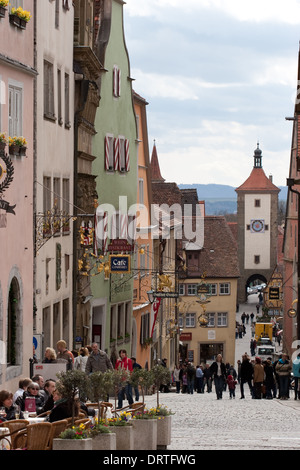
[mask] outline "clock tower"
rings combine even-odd
[[[236,188],[237,198],[238,245],[238,254],[240,270],[240,277],[238,285],[238,303],[242,303],[246,301],[247,297],[247,289],[253,281],[259,280],[267,284],[277,263],[277,240],[278,226],[277,222],[278,212],[278,196],[280,189],[273,184],[272,179],[266,176],[262,167],[262,152],[257,143],[257,147],[254,152],[254,165],[251,173],[247,180],[240,186]]]

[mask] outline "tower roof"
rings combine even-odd
[[[270,178],[267,177],[262,167],[262,152],[257,143],[257,147],[254,152],[254,166],[250,175],[243,184],[236,189],[236,191],[259,192],[278,192],[281,190],[276,186],[274,185]]]
[[[154,144],[151,159],[151,168],[152,178],[152,182],[164,182],[165,180],[162,176],[160,170],[157,153],[155,141],[154,140]]]

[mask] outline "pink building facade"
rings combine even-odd
[[[20,377],[29,377],[29,360],[33,351],[33,249],[34,239],[33,224],[34,124],[34,86],[36,74],[34,60],[34,0],[21,0],[17,2],[11,0],[0,19],[0,78],[1,82],[0,95],[0,133],[5,133],[6,137],[23,136],[27,142],[26,156],[15,154],[6,159],[9,152],[8,144],[0,154],[0,244],[1,248],[0,267],[0,389],[16,390]],[[11,8],[20,6],[30,12],[31,18],[27,23],[11,16]]]

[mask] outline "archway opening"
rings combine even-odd
[[[246,297],[247,299],[249,295],[256,294],[262,295],[262,290],[266,287],[267,283],[267,279],[262,275],[258,273],[250,276],[247,281],[245,287],[246,293]]]

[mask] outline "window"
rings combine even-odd
[[[59,125],[61,125],[63,124],[62,111],[62,100],[61,85],[62,87],[61,80],[61,71],[59,68],[57,71],[57,91],[58,109],[58,121]]]
[[[23,92],[21,84],[16,84],[10,83],[9,86],[9,136],[21,136],[22,134],[23,107],[22,103],[23,99]]]
[[[255,264],[259,264],[260,262],[260,255],[254,255],[254,262]]]
[[[223,313],[217,313],[217,326],[220,327],[227,327],[227,313],[225,313],[221,312]]]
[[[188,284],[187,287],[187,295],[197,295],[197,284]]]
[[[43,236],[46,237],[51,235],[51,215],[46,215],[51,213],[51,208],[51,178],[44,175],[43,180],[43,212],[45,215],[43,227]]]
[[[65,73],[65,126],[68,130],[69,129],[71,128],[70,117],[70,81],[69,74]]]
[[[217,295],[217,284],[209,284],[210,288],[210,294],[213,295]]]
[[[209,313],[207,314],[208,316],[208,327],[212,327],[211,328],[215,327],[215,313]]]
[[[230,295],[230,283],[220,283],[219,286],[219,294],[222,295]]]
[[[255,199],[254,204],[255,207],[260,207],[261,206],[261,202],[260,199]]]
[[[125,172],[125,138],[123,137],[119,137],[119,163],[118,167],[119,171],[124,172]]]
[[[144,182],[143,178],[139,178],[139,204],[144,204]]]
[[[53,223],[54,233],[58,234],[60,233],[61,219],[60,215],[61,209],[61,201],[60,178],[54,178],[53,181],[53,193],[54,191],[53,198],[53,206],[54,212],[57,216],[53,218]]]
[[[69,233],[70,229],[69,216],[69,208],[70,188],[70,183],[69,179],[65,178],[64,178],[62,182],[63,186],[62,191],[63,189],[63,199],[62,203],[63,209],[63,218],[62,223],[63,233],[65,234]]]
[[[114,140],[112,135],[107,135],[105,138],[105,169],[108,171],[113,171],[114,169]]]
[[[185,294],[185,284],[179,284],[179,294],[180,296],[184,296]]]
[[[141,321],[140,340],[140,344],[143,344],[149,339],[150,335],[150,325],[149,323],[150,317],[149,313],[147,313],[141,316]]]
[[[44,117],[48,119],[55,120],[54,105],[54,78],[53,74],[54,72],[53,68],[53,64],[44,59]]]
[[[9,4],[10,10],[10,12],[12,8],[16,8],[20,7],[23,8],[23,0],[10,0]]]
[[[113,96],[117,98],[121,96],[121,71],[116,64],[113,68]]]
[[[193,327],[195,327],[195,317],[196,317],[195,313],[187,313],[185,317],[185,324],[186,328]]]
[[[58,29],[59,27],[59,14],[60,0],[55,0],[55,28]]]

